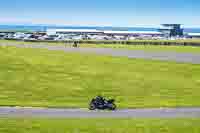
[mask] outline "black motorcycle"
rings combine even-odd
[[[92,99],[89,105],[89,109],[92,110],[98,109],[101,110],[107,110],[105,109],[112,110],[116,110],[116,106],[114,102],[116,101],[113,99],[111,99],[107,100],[102,97],[98,97],[100,96],[97,97]]]

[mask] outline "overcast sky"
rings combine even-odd
[[[70,25],[81,25],[85,26],[89,25],[91,26],[95,25],[102,26],[141,26],[157,26],[162,23],[179,23],[184,24],[185,27],[200,27],[200,0],[1,0],[0,9],[0,24],[47,24]]]

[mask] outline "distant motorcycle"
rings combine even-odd
[[[78,47],[78,43],[76,42],[74,42],[73,47],[76,48]]]
[[[101,110],[107,110],[105,109],[112,110],[116,110],[116,104],[114,103],[115,101],[116,100],[112,99],[107,100],[104,98],[100,96],[96,96],[98,97],[92,99],[89,105],[89,109],[92,110],[98,109]]]

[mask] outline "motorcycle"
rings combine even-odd
[[[103,110],[107,110],[105,109],[112,110],[116,110],[116,104],[114,103],[115,101],[116,100],[112,99],[107,100],[102,97],[95,97],[97,98],[93,98],[90,103],[89,106],[89,110],[97,110],[95,109]]]

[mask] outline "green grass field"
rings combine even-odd
[[[154,51],[164,51],[181,52],[198,53],[200,54],[200,47],[190,46],[171,46],[155,45],[131,45],[115,44],[81,44],[78,46],[83,47],[100,48],[115,48],[126,49],[137,50]],[[19,41],[5,40],[0,40],[0,43],[8,43],[25,44],[33,44],[37,45],[38,44],[55,45],[60,45],[71,46],[70,44],[66,44],[59,42],[53,42],[49,43],[45,42],[23,42]],[[199,40],[194,40],[194,42],[200,42]]]
[[[50,51],[42,49],[14,48],[16,47],[0,47],[0,106],[34,106],[57,107],[87,107],[89,100],[97,94],[101,94],[112,98],[116,98],[117,104],[120,108],[151,107],[157,107],[200,106],[200,65],[169,62],[154,61],[138,59],[130,59],[123,57],[116,58],[108,56],[101,56],[90,54],[85,54],[65,53],[61,51]]]
[[[200,132],[200,128],[199,123],[200,123],[200,119],[170,119],[166,120],[160,119],[150,120],[145,120],[123,119],[71,119],[63,120],[65,119],[60,120],[56,119],[2,119],[4,118],[0,119],[0,132],[3,133],[198,133]]]

